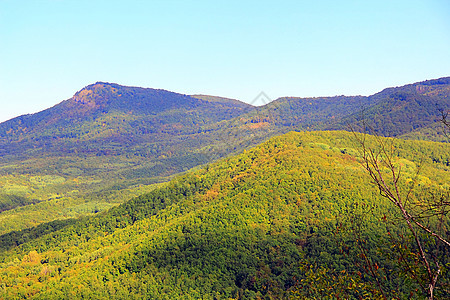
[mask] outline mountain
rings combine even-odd
[[[217,138],[210,131],[210,126],[235,117],[252,109],[250,105],[231,99],[197,98],[162,90],[122,86],[110,83],[97,82],[82,89],[71,98],[53,107],[36,114],[22,116],[0,124],[0,215],[7,220],[0,225],[0,233],[34,226],[40,223],[57,219],[64,219],[101,211],[147,191],[156,183],[166,181],[173,175],[210,161],[212,157],[206,148]]]
[[[441,129],[435,124],[441,116],[441,111],[450,111],[450,77],[446,77],[393,88],[388,88],[378,93],[368,97],[360,96],[346,96],[307,98],[286,97],[278,99],[270,103],[260,110],[259,118],[271,125],[273,129],[283,133],[292,130],[350,130],[361,131],[368,130],[373,133],[384,136],[404,137],[413,136],[417,138],[438,141],[446,141]],[[424,135],[420,135],[420,131],[428,132]]]
[[[340,131],[294,132],[273,138],[258,146],[177,177],[165,185],[102,213],[63,224],[54,224],[54,230],[42,227],[0,236],[0,298],[65,299],[93,298],[98,299],[287,299],[325,299],[333,297],[345,299],[382,298],[377,285],[382,284],[385,293],[402,298],[421,298],[421,287],[402,276],[403,269],[396,263],[400,259],[414,259],[414,257],[399,257],[389,242],[394,237],[403,238],[406,229],[397,223],[382,220],[395,220],[397,216],[387,200],[381,196],[360,164],[361,157],[353,133]],[[396,163],[402,164],[401,193],[437,197],[448,191],[450,151],[450,144],[422,141],[395,140]],[[441,274],[436,291],[436,297],[444,297],[449,285],[448,269]],[[376,262],[379,283],[365,269],[364,258]],[[448,251],[435,259],[443,266],[450,263]],[[408,184],[420,168],[416,189],[409,190]],[[360,238],[368,250],[362,256]],[[366,136],[367,143],[375,143],[375,137]],[[359,225],[359,232],[351,228],[352,223]],[[414,247],[406,241],[407,247]]]
[[[254,107],[232,99],[203,95],[184,95],[162,90],[123,86],[101,82],[85,87],[68,100],[37,114],[22,116],[0,124],[0,299],[31,298],[41,299],[82,298],[237,298],[241,299],[324,298],[331,289],[341,298],[380,298],[379,291],[364,270],[353,229],[342,230],[341,224],[364,220],[365,230],[358,232],[371,250],[366,254],[378,264],[386,290],[403,298],[418,296],[419,287],[402,276],[386,231],[400,238],[405,228],[379,220],[381,215],[397,218],[361,168],[359,151],[353,133],[329,130],[339,129],[370,132],[383,136],[394,136],[396,153],[405,185],[417,180],[417,194],[438,198],[448,193],[449,145],[435,119],[449,108],[450,78],[443,78],[384,90],[372,96],[346,96],[311,98],[284,97],[261,107]],[[448,291],[448,269],[442,269],[437,294]],[[444,251],[444,255],[437,258],[442,266],[447,265],[450,254]],[[408,139],[434,140],[447,142],[409,141]]]
[[[174,175],[259,144],[272,137],[292,131],[333,130],[348,130],[363,131],[369,127],[369,131],[384,136],[441,141],[446,141],[441,129],[436,120],[440,115],[440,110],[447,111],[450,103],[450,77],[382,90],[373,96],[346,96],[307,98],[286,97],[278,99],[262,107],[254,107],[236,100],[216,96],[200,95],[189,96],[163,90],[123,86],[112,83],[97,82],[82,89],[71,98],[53,107],[36,114],[22,116],[0,124],[0,216],[4,221],[0,223],[0,234],[31,227],[42,223],[97,213],[117,205],[130,198],[154,189],[158,184],[170,180]]]
[[[155,142],[155,139],[163,140],[168,136],[193,134],[204,131],[209,125],[238,117],[250,118],[256,114],[258,118],[272,123],[280,129],[319,130],[348,129],[349,124],[357,127],[357,121],[363,118],[371,125],[376,133],[387,136],[400,136],[432,125],[440,115],[440,110],[447,110],[450,102],[450,77],[416,83],[396,88],[388,88],[370,97],[356,96],[345,96],[310,98],[287,97],[278,99],[258,109],[239,101],[220,97],[201,95],[188,96],[162,90],[121,86],[117,84],[98,82],[82,89],[71,98],[51,108],[36,114],[22,116],[0,124],[0,156],[21,155],[26,152],[34,155],[44,152],[79,151],[88,153],[106,151],[114,151],[114,145],[104,146],[103,143],[121,143],[120,150],[144,142]]]
[[[162,90],[122,86],[115,84],[98,82],[79,91],[71,98],[51,108],[36,114],[22,116],[0,124],[0,155],[4,158],[18,156],[24,158],[31,156],[79,152],[102,154],[135,151],[135,146],[147,143],[166,145],[171,143],[175,136],[190,136],[209,131],[219,122],[227,127],[238,119],[254,123],[269,123],[276,131],[285,132],[291,130],[332,130],[341,129],[348,130],[350,125],[356,130],[362,129],[358,122],[362,119],[373,128],[373,132],[386,136],[399,136],[432,126],[440,115],[440,111],[448,110],[450,99],[450,77],[426,81],[395,88],[388,88],[370,97],[356,96],[345,96],[310,98],[284,97],[257,109],[252,106],[236,100],[219,97],[202,95],[188,96]],[[198,141],[199,135],[193,140]]]
[[[215,101],[205,100],[162,90],[120,86],[116,84],[98,82],[82,89],[71,98],[51,108],[36,114],[22,116],[0,124],[0,142],[2,146],[2,156],[17,155],[23,155],[32,148],[30,155],[38,155],[64,152],[69,154],[75,151],[89,153],[97,153],[101,155],[102,151],[124,152],[138,144],[147,143],[155,143],[167,140],[168,136],[176,136],[193,134],[199,132],[203,126],[213,123],[233,118],[250,110],[251,106],[238,101]],[[113,143],[106,146],[105,143]],[[120,143],[115,147],[114,143]]]
[[[226,137],[229,142],[230,149],[242,149],[262,142],[271,137],[292,131],[339,130],[352,130],[358,132],[367,132],[383,136],[398,137],[404,139],[411,139],[428,140],[440,142],[448,142],[439,119],[442,117],[442,112],[449,111],[450,107],[450,77],[410,84],[402,87],[389,88],[371,96],[342,96],[309,98],[287,97],[280,98],[264,106],[256,108],[231,120],[224,121],[221,130],[216,130],[220,135]]]

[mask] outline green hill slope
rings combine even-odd
[[[357,247],[344,248],[356,242],[351,233],[336,230],[352,216],[364,218],[365,224],[362,234],[369,247],[371,256],[378,261],[382,274],[386,276],[383,283],[386,290],[399,296],[420,295],[416,290],[417,286],[401,277],[401,271],[388,256],[381,255],[379,251],[391,251],[387,244],[386,224],[379,219],[384,215],[396,217],[384,199],[380,197],[358,162],[359,158],[351,132],[293,132],[272,139],[239,155],[222,160],[177,178],[160,188],[92,217],[82,219],[36,239],[12,234],[2,236],[2,245],[9,245],[1,252],[0,277],[0,298],[65,299],[93,298],[122,299],[223,299],[236,298],[243,299],[300,297],[321,298],[332,295],[344,298],[379,297],[374,283],[359,264]],[[403,178],[406,182],[413,176],[420,161],[424,162],[420,175],[420,190],[430,195],[448,192],[450,151],[449,144],[398,140],[396,146],[399,162],[404,165]],[[448,271],[444,270],[437,291],[442,291],[448,283]],[[391,234],[401,233],[403,227],[393,224]],[[27,241],[19,246],[14,246],[19,237]],[[443,256],[441,264],[449,263],[447,254]]]
[[[349,97],[345,96],[316,98],[282,98],[262,107],[254,107],[235,100],[212,96],[199,95],[189,96],[161,90],[121,86],[117,84],[99,82],[88,86],[78,92],[70,99],[37,114],[22,116],[0,124],[0,220],[0,233],[32,227],[45,222],[93,214],[119,204],[128,199],[151,190],[155,184],[169,180],[174,175],[263,142],[272,137],[294,130],[347,130],[351,127],[361,131],[361,116],[379,135],[398,136],[402,138],[446,141],[436,120],[442,110],[448,110],[450,101],[450,78],[442,78],[384,90],[370,97]]]

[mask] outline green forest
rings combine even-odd
[[[237,100],[205,95],[187,95],[156,89],[122,86],[114,83],[97,82],[82,89],[71,98],[39,113],[21,116],[0,124],[0,234],[32,228],[38,225],[96,214],[145,193],[170,180],[176,175],[255,146],[273,137],[292,131],[341,130],[368,131],[383,136],[393,136],[403,139],[424,140],[448,142],[439,123],[440,111],[447,108],[450,95],[450,78],[442,78],[384,90],[369,97],[357,96],[345,96],[310,98],[283,97],[261,107],[254,107]]]
[[[375,149],[382,143],[391,145],[394,168],[400,175],[398,180],[399,194],[407,196],[414,210],[437,198],[448,202],[450,187],[450,144],[379,137],[343,131],[301,131],[274,137],[254,147],[176,176],[165,183],[135,185],[110,194],[110,209],[92,211],[91,202],[86,202],[85,208],[90,214],[66,213],[61,219],[36,226],[4,227],[0,239],[0,299],[360,299],[382,299],[386,295],[391,299],[423,299],[427,298],[426,275],[418,257],[418,249],[399,213],[380,191],[364,168],[364,154],[357,140],[364,136],[366,146]],[[68,201],[75,201],[82,211],[82,189],[72,197],[75,175],[70,182],[63,176],[34,176],[14,174],[15,185],[8,185],[14,192],[3,190],[2,217],[26,207],[44,205],[44,202],[30,204],[30,194],[52,198],[42,210],[64,207]],[[450,249],[421,231],[418,236],[426,253],[432,256],[440,271],[434,292],[436,299],[444,299],[450,294]],[[448,240],[450,236],[450,217],[444,213],[426,218],[428,228],[436,228]],[[84,186],[84,190],[91,190],[93,178]],[[379,172],[388,175],[390,170],[385,168]]]

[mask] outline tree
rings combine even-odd
[[[402,168],[396,161],[395,139],[382,137],[374,135],[375,144],[373,140],[369,141],[366,133],[357,133],[353,131],[356,140],[359,146],[363,166],[382,196],[388,199],[392,206],[399,215],[400,222],[406,226],[414,245],[415,249],[408,250],[420,263],[425,276],[421,276],[414,271],[418,269],[411,265],[411,260],[405,259],[398,260],[405,264],[408,275],[420,285],[429,299],[433,299],[438,279],[443,267],[439,261],[439,253],[444,248],[450,249],[449,239],[446,235],[445,221],[450,210],[449,191],[444,191],[440,194],[424,195],[416,192],[417,180],[421,167],[417,168],[416,176],[408,185],[402,178]],[[447,114],[443,113],[441,122],[449,129]],[[405,254],[397,249],[399,255]],[[408,245],[403,245],[403,249],[407,249]]]

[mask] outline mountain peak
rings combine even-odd
[[[88,85],[76,93],[72,98],[74,102],[89,106],[93,108],[101,106],[101,104],[112,98],[122,97],[122,95],[119,91],[119,85],[115,84],[108,83],[102,82],[97,82],[94,84]]]

